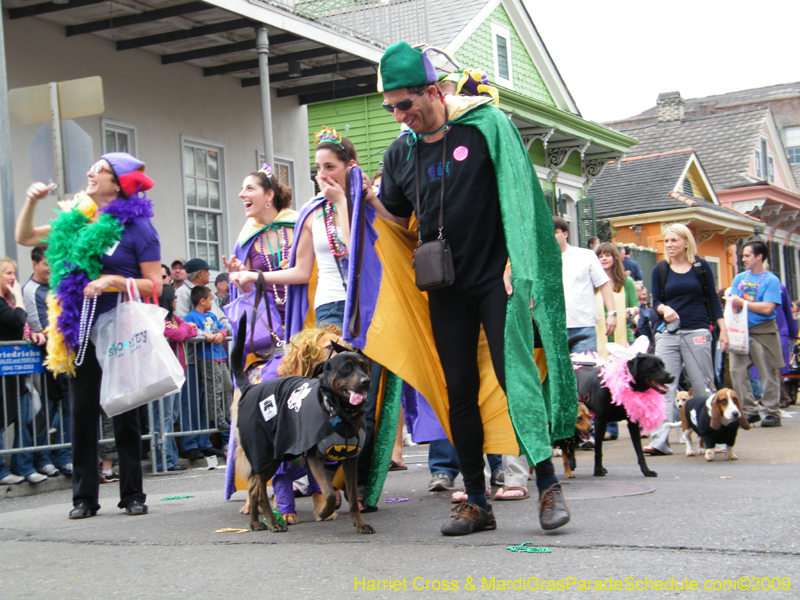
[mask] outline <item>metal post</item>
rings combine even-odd
[[[14,235],[15,223],[15,208],[12,169],[12,154],[11,149],[7,75],[5,53],[5,47],[2,15],[0,15],[0,190],[2,202],[2,219],[3,223],[2,232],[4,239],[5,255],[13,260],[17,260],[17,248]]]
[[[262,122],[264,137],[264,148],[265,162],[271,165],[273,164],[273,143],[271,119],[271,106],[270,87],[268,67],[268,62],[269,44],[267,27],[259,27],[256,31],[256,47],[258,55],[260,83],[262,107]]]
[[[63,151],[61,132],[60,113],[58,87],[58,83],[49,83],[51,114],[51,121],[56,173],[57,192],[59,200],[63,198],[65,183]]]

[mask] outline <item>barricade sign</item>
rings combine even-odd
[[[37,373],[44,373],[46,370],[44,366],[44,354],[40,346],[18,345],[16,346],[0,346],[0,376],[15,375],[25,375]]]

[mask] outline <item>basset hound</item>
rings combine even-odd
[[[733,451],[739,426],[746,430],[750,429],[750,425],[747,421],[738,398],[734,391],[728,388],[723,388],[705,399],[699,398],[690,399],[680,408],[683,436],[686,446],[686,456],[693,456],[699,453],[693,448],[692,431],[696,432],[700,438],[700,447],[705,449],[705,461],[714,461],[715,445],[726,445],[725,460],[738,460]]]

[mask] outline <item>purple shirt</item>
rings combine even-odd
[[[124,228],[119,243],[112,247],[101,257],[102,275],[118,275],[128,278],[142,278],[140,263],[161,261],[159,236],[149,219],[143,218],[138,218]],[[96,316],[115,308],[117,303],[117,293],[104,292],[97,300]]]

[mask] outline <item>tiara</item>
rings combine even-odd
[[[319,132],[315,134],[315,146],[321,143],[326,142],[342,145],[342,136],[334,129],[330,129],[326,127],[322,127],[322,128]]]
[[[270,179],[273,173],[271,165],[265,162],[262,165],[258,170],[258,172],[263,172]]]

